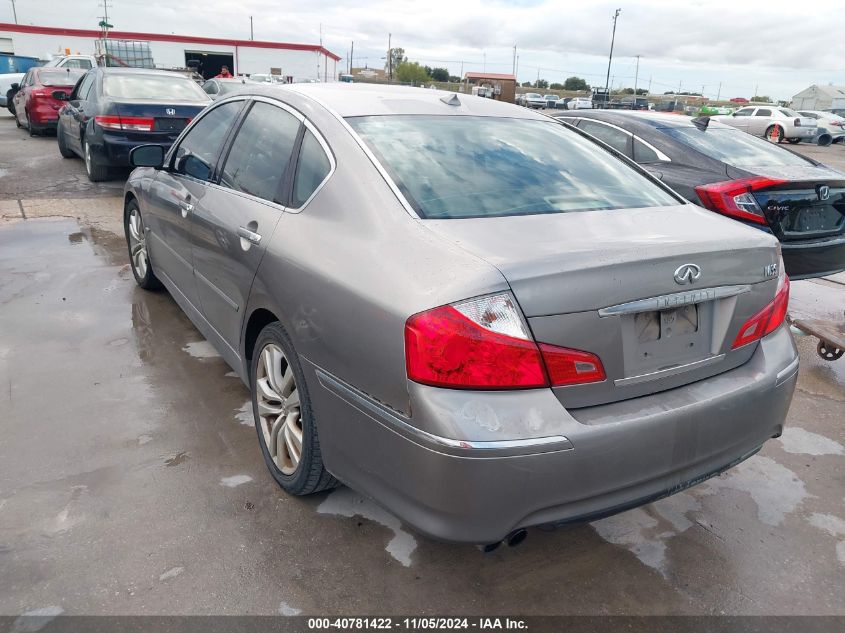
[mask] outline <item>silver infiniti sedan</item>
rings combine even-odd
[[[528,526],[594,519],[672,494],[737,464],[781,433],[799,370],[796,350],[784,320],[789,293],[775,238],[691,205],[615,151],[578,131],[527,109],[483,98],[420,89],[341,84],[304,84],[282,87],[251,85],[203,110],[166,154],[157,146],[137,147],[125,193],[125,228],[134,275],[143,289],[165,288],[251,389],[257,435],[267,466],[282,489],[299,496],[344,483],[367,495],[420,531],[447,540],[494,544]]]

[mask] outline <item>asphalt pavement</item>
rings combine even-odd
[[[96,186],[87,182],[81,160],[61,159],[54,137],[30,138],[7,117],[0,115],[0,616],[32,612],[78,614],[781,614],[845,614],[845,359],[830,364],[816,357],[814,338],[797,337],[802,366],[784,437],[767,442],[761,453],[721,476],[659,502],[597,522],[550,531],[531,529],[525,544],[485,554],[473,546],[446,544],[422,537],[371,502],[345,487],[306,498],[288,497],[276,485],[263,464],[245,388],[165,292],[149,293],[136,287],[129,267],[121,220],[121,178]],[[845,277],[794,283],[792,311],[845,319]],[[794,148],[845,170],[845,146]]]

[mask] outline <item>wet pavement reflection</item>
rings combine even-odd
[[[49,608],[72,614],[351,613],[626,613],[845,613],[845,377],[845,360],[831,364],[815,357],[815,339],[798,338],[802,370],[784,438],[769,442],[760,454],[720,477],[667,499],[593,524],[548,531],[533,529],[523,546],[482,554],[476,547],[435,542],[418,535],[376,505],[345,488],[303,499],[284,495],[266,471],[252,423],[248,391],[165,292],[147,293],[133,283],[123,236],[66,219],[42,219],[0,227],[0,615]],[[824,307],[845,297],[845,287],[821,292]]]

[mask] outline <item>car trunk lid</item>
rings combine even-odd
[[[126,100],[115,103],[115,110],[121,118],[135,119],[149,123],[150,129],[146,130],[136,130],[131,133],[146,132],[158,133],[159,136],[176,137],[207,104],[203,103],[189,102],[159,103],[140,100],[132,101]]]
[[[600,383],[555,388],[555,393],[567,407],[583,407],[634,397],[678,386],[735,367],[751,358],[754,344],[732,351],[731,345],[742,323],[774,298],[778,258],[776,242],[769,236],[688,204],[666,207],[471,219],[426,221],[427,227],[497,267],[507,280],[538,342],[588,351],[600,356],[608,378]]]

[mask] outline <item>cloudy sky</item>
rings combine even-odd
[[[611,2],[584,0],[428,0],[413,2],[314,0],[293,2],[286,0],[143,0],[110,0],[110,21],[118,29],[239,38],[249,38],[249,16],[254,15],[255,39],[312,43],[321,41],[346,62],[351,41],[355,40],[354,66],[382,66],[390,32],[394,46],[404,48],[410,60],[433,66],[446,66],[454,76],[465,70],[513,71],[513,45],[517,45],[519,80],[526,81],[539,77],[555,82],[576,74],[594,85],[604,85],[614,9],[621,8],[611,73],[612,86],[634,86],[637,54],[640,58],[638,85],[660,93],[674,89],[701,91],[712,97],[752,96],[757,86],[758,94],[785,99],[812,83],[845,84],[845,38],[841,34],[842,0],[813,0],[804,4],[777,0],[618,0]],[[94,29],[102,12],[97,0],[16,0],[19,23]],[[0,21],[12,22],[11,0],[1,0]]]

